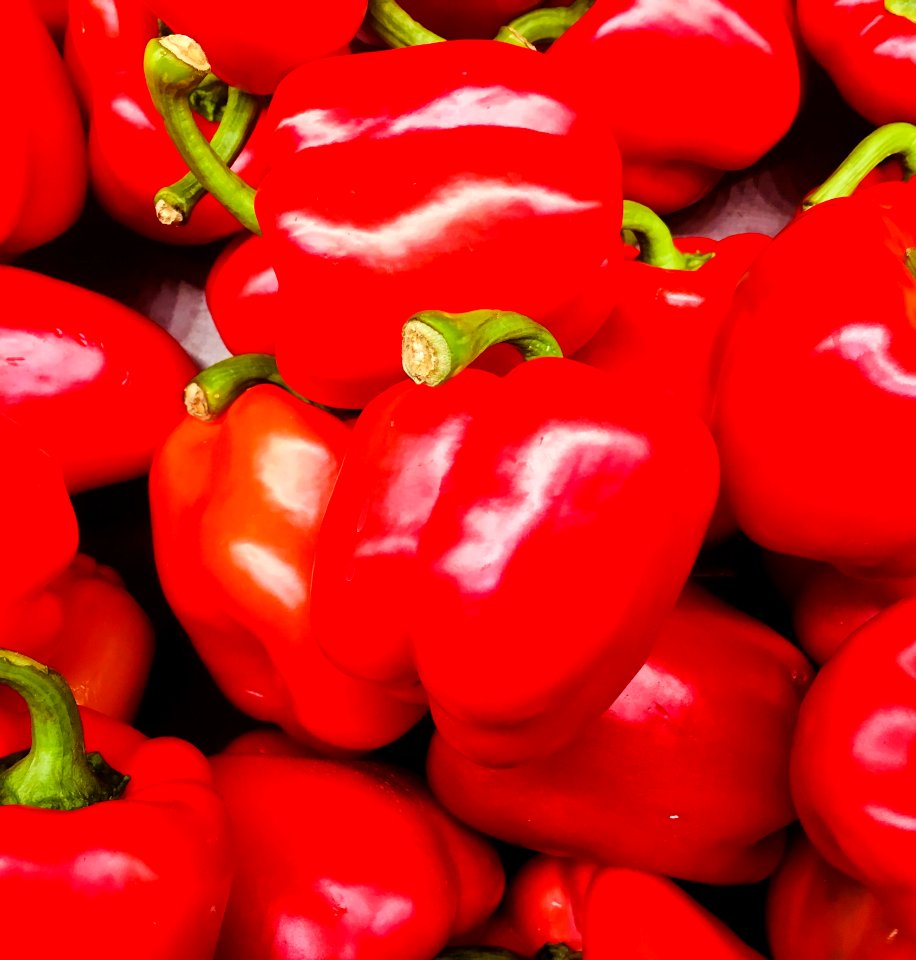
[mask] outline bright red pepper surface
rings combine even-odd
[[[0,324],[0,355],[5,359],[0,372],[0,411],[28,428],[37,442],[60,464],[70,493],[141,476],[148,471],[155,450],[183,415],[182,390],[198,369],[176,340],[150,319],[100,294],[37,273],[13,267],[0,267],[0,288],[6,309]]]
[[[769,243],[769,237],[755,233],[736,235],[717,241],[701,237],[677,238],[676,248],[686,254],[712,254],[711,258],[696,269],[671,269],[634,259],[625,259],[621,268],[616,306],[599,332],[574,357],[618,377],[641,378],[709,421],[717,373],[716,348],[737,284],[759,252]]]
[[[502,769],[489,769],[467,760],[436,735],[426,762],[431,789],[457,817],[489,835],[547,853],[651,871],[688,880],[721,884],[756,882],[774,870],[783,851],[786,827],[795,819],[788,783],[788,757],[798,708],[813,670],[796,648],[768,628],[691,585],[662,628],[645,665],[603,716],[591,722],[571,744],[538,761]]]
[[[45,24],[53,37],[63,39],[68,15],[68,0],[31,0],[31,6]]]
[[[87,182],[86,145],[77,101],[59,53],[46,27],[25,0],[4,5],[4,23],[10,37],[15,37],[15,55],[7,57],[0,72],[0,83],[11,94],[4,99],[4,122],[10,132],[0,160],[0,174],[4,187],[4,201],[0,209],[0,259],[5,259],[47,243],[73,225],[83,208]],[[28,95],[12,95],[22,87],[24,69],[29,77],[41,77],[40,82],[28,84]]]
[[[818,204],[790,224],[757,259],[736,291],[719,385],[715,428],[723,469],[723,484],[741,528],[756,542],[774,551],[828,562],[849,573],[893,577],[916,575],[916,508],[909,480],[912,458],[908,445],[901,442],[916,416],[916,342],[912,337],[912,307],[916,293],[912,251],[916,246],[916,190],[906,183],[884,183],[845,197]]]
[[[417,311],[496,309],[518,312],[544,323],[596,275],[605,259],[618,254],[621,207],[617,149],[602,118],[602,103],[550,60],[532,51],[489,41],[455,41],[326,60],[302,66],[282,82],[271,105],[271,122],[276,124],[271,169],[254,202],[279,281],[283,321],[276,340],[280,372],[293,388],[311,399],[336,407],[357,408],[401,378],[400,330]],[[577,349],[596,329],[589,317],[587,331],[577,336],[575,328],[554,332],[566,350]]]
[[[197,204],[190,219],[179,227],[162,225],[156,217],[154,199],[157,190],[187,174],[187,168],[165,131],[162,120],[152,104],[143,73],[143,54],[147,42],[160,34],[156,14],[134,0],[71,0],[66,40],[66,61],[89,119],[89,151],[90,179],[94,196],[115,220],[141,235],[170,243],[205,243],[239,232],[239,223],[214,198],[206,196]],[[263,117],[232,168],[250,182],[257,182],[263,169],[257,158],[265,138]],[[214,135],[218,125],[201,117],[198,123],[208,140]]]
[[[213,424],[186,417],[163,445],[151,471],[150,494],[156,562],[165,595],[221,690],[241,709],[259,719],[275,722],[296,738],[326,749],[366,750],[396,739],[425,713],[424,707],[399,702],[374,685],[349,677],[328,661],[315,642],[311,620],[311,571],[319,525],[349,439],[349,430],[333,417],[273,386],[263,385],[244,392]]]
[[[795,838],[786,858],[770,882],[767,905],[767,925],[769,942],[774,960],[863,960],[914,960],[916,956],[916,941],[901,935],[898,926],[887,917],[873,893],[859,883],[826,863],[802,833]]]
[[[916,80],[916,11],[903,0],[858,0],[854,3],[837,0],[798,0],[797,9],[799,27],[807,48],[827,72],[847,102],[864,117],[877,125],[899,121],[916,122],[916,109],[911,92]]]
[[[796,117],[801,95],[799,69],[788,5],[747,0],[693,0],[689,4],[667,0],[596,0],[594,6],[548,49],[547,57],[555,60],[583,86],[604,95],[613,130],[623,155],[623,192],[628,199],[639,201],[662,213],[686,207],[709,191],[725,171],[749,167],[780,140]],[[766,91],[758,100],[748,91]]]
[[[228,807],[237,870],[217,955],[222,960],[297,960],[338,960],[347,956],[365,960],[430,960],[451,936],[476,926],[495,909],[503,890],[503,871],[497,855],[485,842],[456,823],[438,807],[420,783],[402,771],[379,764],[344,763],[285,755],[232,753],[212,758],[215,782]]]
[[[586,721],[601,714],[645,662],[660,622],[675,601],[696,554],[716,492],[716,455],[700,420],[679,414],[650,392],[644,396],[619,388],[604,373],[569,360],[542,358],[513,369],[505,378],[470,369],[436,389],[407,383],[382,393],[360,416],[320,533],[313,581],[315,622],[320,645],[345,670],[422,703],[428,696],[439,730],[457,749],[485,763],[509,764],[549,752],[572,738]]]
[[[911,761],[916,742],[916,600],[904,600],[873,618],[849,638],[817,675],[801,708],[791,760],[792,793],[801,823],[816,848],[829,862],[869,887],[905,934],[916,937],[916,857],[916,768]]]
[[[214,789],[208,762],[191,744],[168,736],[149,740],[126,724],[82,710],[88,750],[100,752],[114,768],[132,777],[122,797],[71,811],[45,810],[19,805],[0,806],[0,892],[8,920],[3,949],[20,955],[97,960],[101,942],[111,942],[133,960],[206,960],[212,956],[229,891],[231,868],[224,809]],[[30,746],[29,723],[26,713],[0,711],[0,757]]]
[[[404,0],[401,6],[415,19],[428,29],[448,39],[469,38],[484,38],[495,36],[500,27],[505,25],[522,13],[542,5],[531,0]]]

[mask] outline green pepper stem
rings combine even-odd
[[[516,348],[526,360],[542,357],[562,357],[562,351],[554,337],[541,325],[518,313],[494,310],[478,310],[454,315],[441,311],[425,311],[415,315],[404,325],[402,333],[402,363],[405,373],[416,382],[432,386],[439,385],[463,370],[490,346],[505,342]]]
[[[260,113],[261,103],[259,98],[237,88],[229,87],[228,98],[219,121],[219,126],[211,141],[212,150],[229,166],[236,160],[244,147]],[[178,181],[159,190],[154,199],[157,218],[166,225],[185,223],[196,205],[207,192],[193,173],[189,172]]]
[[[278,386],[305,403],[324,409],[330,409],[303,396],[292,389],[279,373],[275,356],[267,354],[243,354],[227,358],[212,365],[201,372],[185,387],[184,400],[187,412],[192,416],[203,421],[211,421],[224,412],[244,391],[256,385],[268,383]]]
[[[916,277],[916,247],[906,249],[905,261],[908,269],[915,279]]]
[[[904,178],[908,179],[916,173],[916,125],[899,122],[879,127],[861,141],[822,185],[810,193],[803,201],[802,205],[805,209],[828,200],[851,195],[865,177],[883,161],[893,156],[900,156],[904,167]]]
[[[634,235],[640,251],[637,260],[649,265],[671,270],[692,271],[700,268],[713,257],[715,253],[685,253],[677,247],[669,229],[662,219],[648,207],[634,201],[624,201],[623,208],[622,231],[627,230]]]
[[[916,0],[885,0],[885,8],[888,13],[900,16],[912,22],[916,22]]]
[[[579,20],[592,6],[596,0],[575,0],[570,5],[550,8],[540,8],[521,15],[500,30],[495,37],[496,40],[516,45],[532,47],[537,41],[556,40]]]
[[[434,960],[519,960],[518,956],[510,951],[501,948],[481,947],[455,947],[446,949],[438,954]]]
[[[535,960],[582,960],[583,952],[574,950],[564,943],[557,944],[548,944],[541,948],[536,955]]]
[[[87,754],[81,720],[74,696],[65,679],[57,672],[21,654],[7,650],[0,650],[0,683],[9,686],[22,696],[29,709],[32,733],[31,748],[23,755],[16,755],[0,761],[0,805],[18,805],[57,810],[73,810],[106,800],[115,799],[123,793],[129,778],[112,769],[98,754]]]
[[[378,37],[391,47],[406,47],[441,42],[445,39],[424,27],[409,15],[396,0],[369,0],[366,23]]]
[[[148,41],[144,59],[144,67],[148,86],[155,106],[163,117],[168,134],[197,180],[251,232],[261,233],[254,209],[255,190],[230,170],[201,132],[195,120],[189,97],[209,73],[209,64],[200,46],[190,38],[182,35],[171,35]]]

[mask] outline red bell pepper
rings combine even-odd
[[[430,786],[442,803],[461,820],[490,835],[539,851],[650,871],[717,885],[756,882],[772,872],[784,851],[785,829],[795,818],[788,783],[789,748],[799,705],[813,672],[801,652],[771,630],[694,587],[688,587],[664,625],[645,664],[614,703],[570,744],[542,759],[508,768],[490,769],[466,759],[438,735],[432,741],[426,765]]]
[[[895,124],[874,134],[812,198],[818,202],[783,230],[754,263],[735,294],[717,401],[716,432],[723,464],[723,484],[742,529],[759,544],[777,552],[826,561],[851,574],[895,577],[916,575],[916,513],[909,483],[910,451],[899,439],[909,433],[916,414],[910,304],[916,292],[916,186],[888,181],[844,197],[874,162],[898,148],[910,150],[910,169],[916,168],[916,130]]]
[[[15,55],[6,57],[0,75],[0,86],[9,93],[4,100],[4,124],[9,133],[0,165],[5,199],[0,207],[0,259],[7,259],[48,242],[72,226],[83,209],[87,180],[86,145],[77,101],[59,53],[47,29],[29,3],[19,0],[4,8],[4,27],[15,40]],[[29,83],[28,96],[12,94],[23,86],[23,69],[32,77],[40,77],[40,82]]]
[[[709,422],[717,371],[716,350],[736,285],[757,255],[765,248],[771,238],[759,233],[740,234],[717,241],[702,237],[673,238],[662,220],[645,206],[628,201],[624,203],[623,228],[634,232],[639,243],[638,257],[625,259],[621,269],[616,305],[602,328],[574,357],[602,369],[616,377],[639,378],[675,398]]]
[[[349,438],[349,430],[332,416],[269,384],[250,388],[210,424],[188,416],[166,440],[151,470],[150,495],[156,563],[165,595],[220,688],[236,706],[257,718],[277,723],[296,738],[325,749],[366,750],[394,740],[418,720],[426,708],[400,702],[373,685],[346,675],[328,661],[316,644],[311,621],[311,572],[318,529]],[[223,363],[204,374],[204,384],[227,368]],[[224,378],[215,389],[225,401],[231,389]]]
[[[512,953],[458,948],[442,955],[457,960],[512,960],[512,956],[535,957],[539,960],[605,960],[618,957],[628,960],[655,960],[670,957],[701,957],[705,960],[760,960],[760,956],[671,881],[655,875],[624,869],[602,869],[593,863],[540,856],[526,862],[511,881],[500,909],[491,921],[462,939],[465,943],[479,943],[506,949]]]
[[[40,274],[13,267],[0,267],[0,289],[6,309],[0,324],[0,354],[5,360],[0,386],[0,411],[29,429],[36,440],[61,466],[68,489],[75,492],[139,476],[148,470],[154,451],[182,416],[182,390],[198,369],[180,345],[153,321],[100,294]]]
[[[280,372],[294,389],[316,401],[336,407],[359,407],[401,377],[397,340],[402,325],[418,310],[506,309],[543,321],[574,298],[579,288],[591,282],[606,260],[619,257],[620,195],[617,151],[606,125],[601,100],[541,54],[490,41],[459,41],[318,61],[299,68],[282,82],[270,107],[274,134],[271,170],[256,196],[220,167],[189,117],[187,94],[206,73],[202,52],[167,37],[149,46],[146,65],[154,97],[190,167],[210,191],[233,205],[249,228],[263,229],[279,282],[282,321],[276,340]],[[591,316],[584,334],[574,325],[555,333],[565,350],[576,349],[595,331]],[[340,349],[343,328],[348,348]]]
[[[771,880],[768,890],[767,913],[768,936],[774,960],[863,960],[916,960],[916,941],[902,935],[897,925],[888,918],[874,894],[855,880],[830,866],[802,834],[798,834],[780,868]]]
[[[219,960],[250,960],[254,956],[288,960],[306,956],[311,960],[338,960],[346,956],[363,960],[429,960],[453,936],[481,923],[495,909],[503,890],[503,871],[497,855],[484,841],[456,823],[438,807],[420,783],[398,769],[380,764],[347,763],[293,756],[286,749],[281,753],[224,754],[212,758],[214,781],[227,806],[237,868],[219,946]]]
[[[716,453],[700,420],[673,409],[652,391],[642,394],[621,387],[600,371],[550,355],[551,339],[522,319],[498,313],[475,328],[440,315],[406,325],[404,360],[414,377],[448,375],[510,329],[534,359],[502,377],[471,369],[434,390],[409,382],[383,392],[360,415],[319,535],[313,579],[314,622],[322,648],[346,671],[421,702],[428,697],[437,726],[456,749],[486,764],[511,764],[557,749],[612,701],[645,662],[660,622],[674,603],[695,556],[716,492]],[[453,349],[450,359],[435,352],[446,343]]]
[[[706,194],[726,171],[750,167],[784,136],[797,114],[801,92],[798,56],[795,46],[790,4],[783,2],[760,3],[756,0],[708,0],[676,4],[666,0],[597,0],[589,11],[553,43],[546,55],[585,88],[601,92],[613,108],[606,113],[623,155],[623,194],[629,199],[639,201],[662,213],[683,208]],[[748,90],[766,90],[766,96],[749,109]]]
[[[180,221],[181,229],[174,228],[176,213],[163,213],[164,223],[157,218],[154,199],[165,183],[184,177],[188,171],[170,141],[149,96],[143,75],[142,58],[147,41],[159,35],[159,21],[146,5],[129,0],[71,0],[66,42],[66,61],[89,118],[89,158],[91,187],[98,201],[116,221],[145,236],[172,243],[206,243],[239,231],[238,223],[211,197],[201,196],[199,185],[186,181],[177,192],[192,206],[199,199],[192,219]],[[261,174],[258,158],[265,120],[260,119],[249,141],[244,142],[261,105],[254,97],[216,85],[199,101],[200,111],[223,113],[224,122],[219,126],[196,111],[196,122],[224,157],[233,162],[232,168],[256,183]],[[224,108],[219,106],[224,94],[229,98]]]
[[[205,960],[212,957],[229,889],[230,867],[224,810],[215,792],[206,760],[191,744],[172,738],[147,739],[110,719],[84,739],[80,716],[64,678],[26,657],[6,651],[0,654],[0,680],[25,698],[31,714],[32,738],[18,713],[0,724],[0,747],[3,753],[29,748],[0,762],[0,894],[7,917],[3,949],[11,954],[91,960],[99,955],[99,942],[109,941],[134,960]],[[87,747],[104,752],[86,755]]]
[[[826,71],[842,95],[853,108],[874,124],[884,124],[896,121],[916,122],[916,109],[911,92],[916,80],[916,11],[911,0],[858,0],[854,3],[837,0],[798,0],[797,9],[799,28],[807,48]]]
[[[69,0],[30,0],[30,5],[44,23],[55,40],[62,40],[65,32],[68,15],[68,6]]]
[[[873,618],[848,638],[817,676],[801,707],[791,759],[792,792],[800,820],[812,842],[829,863],[868,886],[905,935],[916,938],[916,872],[914,852],[916,809],[916,768],[911,761],[916,744],[916,671],[914,667],[916,624],[916,600],[904,600]]]
[[[266,0],[254,8],[245,0],[197,0],[192,4],[179,0],[146,0],[149,6],[175,33],[190,35],[205,48],[215,74],[226,83],[254,94],[272,94],[284,76],[303,63],[333,54],[346,47],[355,36],[366,14],[367,0],[336,0],[331,4],[312,1]]]

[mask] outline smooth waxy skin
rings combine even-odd
[[[801,93],[797,50],[793,41],[789,4],[739,0],[597,0],[589,12],[552,45],[546,56],[557,60],[581,85],[602,93],[607,101],[609,120],[624,159],[623,190],[627,199],[639,201],[662,213],[685,207],[707,193],[726,170],[743,169],[758,160],[787,132],[797,112]],[[765,95],[749,109],[748,91],[765,91]]]
[[[571,361],[547,358],[527,362],[502,378],[470,369],[436,389],[407,384],[389,389],[362,413],[320,532],[313,583],[315,621],[320,644],[342,669],[423,703],[428,697],[439,731],[459,750],[487,764],[510,764],[555,750],[607,707],[643,664],[665,611],[673,605],[695,557],[717,491],[715,451],[700,420],[673,411],[662,399],[619,388],[603,373]]]
[[[401,379],[400,327],[420,310],[508,309],[542,322],[577,295],[610,256],[619,256],[620,197],[617,150],[606,125],[596,119],[601,103],[542,55],[504,43],[457,41],[316,62],[293,72],[279,87],[270,111],[275,127],[271,169],[255,199],[255,209],[278,276],[283,318],[276,342],[280,371],[294,389],[319,402],[346,408],[363,407],[375,394]],[[590,317],[587,331],[578,341],[570,327],[567,349],[576,349],[595,329]]]
[[[858,0],[854,4],[837,0],[798,0],[797,6],[799,27],[807,48],[827,72],[847,102],[866,119],[877,125],[900,121],[916,122],[916,105],[911,94],[916,78],[916,11],[911,5],[909,16],[892,12],[886,0]]]
[[[913,456],[905,439],[916,416],[916,348],[911,324],[916,296],[916,280],[906,254],[916,247],[916,190],[906,183],[886,183],[816,205],[787,227],[756,261],[736,293],[718,393],[715,428],[723,469],[723,484],[741,528],[758,543],[777,552],[829,562],[845,572],[874,577],[899,577],[916,575],[916,507],[910,481]]]

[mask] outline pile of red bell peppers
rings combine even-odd
[[[135,960],[916,960],[916,339],[916,2],[912,0],[343,0],[330,4],[268,0],[10,0],[4,202],[0,207],[0,438],[5,548],[0,554],[0,876],[4,955],[87,960],[110,948]]]

